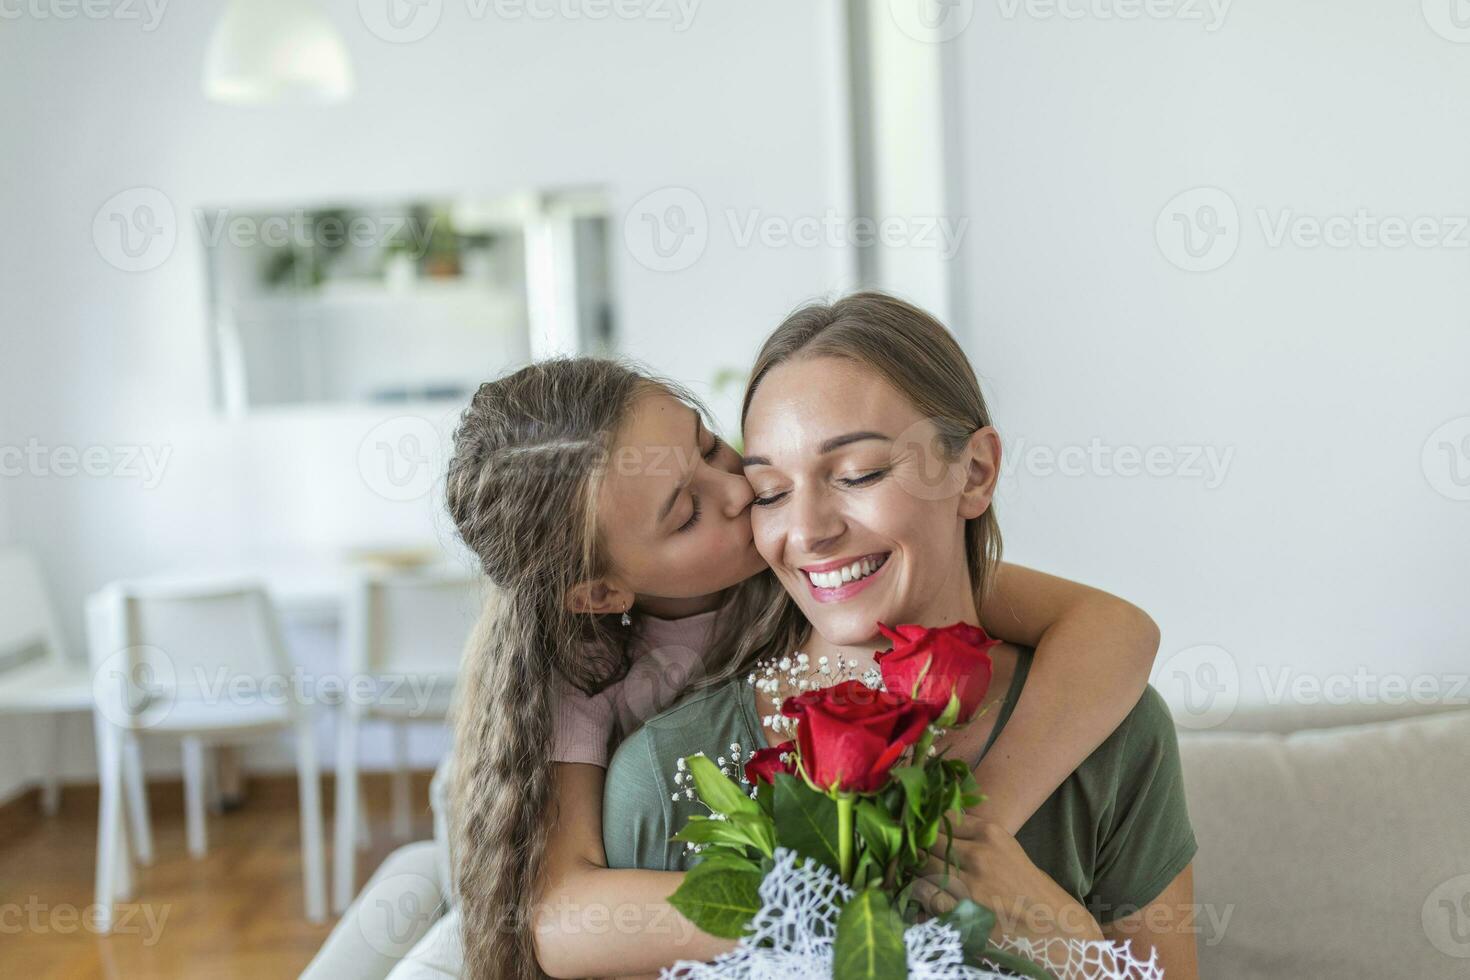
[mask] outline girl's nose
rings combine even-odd
[[[730,518],[738,517],[751,504],[754,494],[748,481],[741,472],[731,473],[716,469],[718,484],[717,490],[723,513]]]

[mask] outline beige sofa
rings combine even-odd
[[[1197,930],[1202,976],[1210,980],[1372,980],[1470,977],[1470,711],[1463,707],[1349,706],[1236,711],[1227,723],[1208,731],[1179,731],[1189,805],[1200,846],[1195,864],[1196,906],[1176,913],[1180,926]],[[387,860],[343,918],[304,977],[436,980],[459,976],[458,920],[449,897],[447,851],[427,842],[402,848]],[[440,814],[444,779],[436,778]]]

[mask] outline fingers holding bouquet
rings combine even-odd
[[[1103,940],[1102,930],[1084,906],[1031,861],[1015,837],[994,821],[967,817],[954,825],[947,849],[943,841],[929,854],[913,887],[913,896],[930,916],[949,915],[961,902],[968,900],[988,908],[996,915],[996,933],[1014,939],[1047,940],[1053,938],[1094,941]]]

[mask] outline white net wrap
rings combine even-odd
[[[774,867],[759,886],[762,907],[751,922],[751,931],[734,950],[709,962],[681,961],[661,973],[662,980],[826,980],[831,977],[836,924],[842,906],[854,893],[829,869],[813,861],[799,866],[795,852],[778,847]],[[1001,947],[1036,960],[1066,961],[1066,968],[1048,967],[1059,980],[1153,980],[1164,976],[1152,959],[1143,963],[1131,955],[1126,944],[1051,939],[1043,941],[1006,940]],[[932,920],[909,927],[904,934],[909,975],[914,980],[1004,980],[1012,975],[964,965],[960,935],[951,927]]]

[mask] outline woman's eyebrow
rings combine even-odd
[[[878,440],[892,442],[891,438],[881,433],[868,430],[863,430],[842,435],[831,438],[821,443],[818,449],[818,454],[826,454],[853,443],[868,440]],[[742,457],[742,465],[746,467],[764,465],[771,465],[768,457],[756,455]]]

